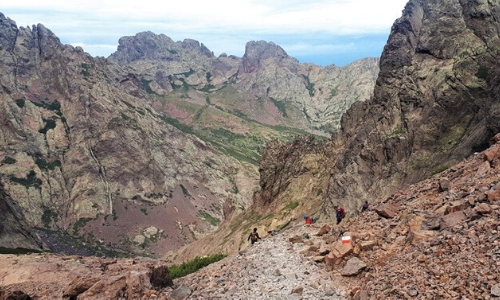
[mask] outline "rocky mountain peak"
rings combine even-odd
[[[260,41],[251,41],[246,44],[245,49],[245,53],[243,57],[243,64],[244,72],[249,73],[253,72],[260,66],[260,62],[269,59],[276,59],[281,60],[289,57],[285,50],[279,46],[272,42],[267,42],[262,40]]]
[[[17,28],[16,23],[12,20],[6,17],[1,13],[0,14],[0,32],[3,32],[0,36],[0,50],[12,51],[12,50],[14,46],[13,40],[14,42],[17,35]]]
[[[143,59],[144,60],[149,60],[170,61],[179,60],[182,51],[192,53],[195,55],[203,55],[209,57],[209,58],[214,57],[213,53],[204,45],[193,39],[186,39],[181,42],[175,42],[169,37],[163,34],[156,34],[150,31],[138,33],[134,36],[126,36],[119,39],[119,45],[117,51],[110,56],[110,59],[115,60],[122,64],[128,63]]]

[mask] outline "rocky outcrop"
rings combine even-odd
[[[17,210],[14,202],[4,191],[0,183],[0,210],[2,217],[0,220],[0,251],[4,252],[9,251],[19,251],[23,250],[26,251],[41,250],[45,248],[40,238],[32,233],[29,226],[24,219],[23,213]]]
[[[329,219],[334,216],[334,206],[341,205],[352,211],[358,211],[364,201],[385,197],[404,186],[421,180],[476,152],[487,148],[491,137],[500,130],[500,124],[497,120],[498,108],[497,96],[499,72],[496,62],[498,58],[498,5],[494,3],[457,1],[416,1],[408,1],[401,17],[394,24],[380,60],[380,71],[372,98],[364,102],[355,102],[342,117],[340,133],[334,135],[326,151],[332,166],[327,191],[323,195],[322,216]],[[281,195],[274,194],[275,202],[286,198],[287,189],[279,189],[280,181],[266,184],[266,189],[279,190]],[[286,176],[294,182],[286,186],[291,186],[307,178],[298,173],[290,173]],[[273,171],[265,164],[261,164],[261,174]],[[306,201],[308,194],[303,192],[301,201]],[[270,193],[263,189],[258,196]],[[283,175],[276,174],[277,179]],[[318,170],[311,170],[310,174]]]
[[[407,3],[402,17],[395,22],[380,61],[380,71],[372,100],[353,105],[343,117],[341,133],[337,136],[345,146],[333,169],[328,191],[329,198],[323,209],[329,215],[333,204],[342,201],[350,202],[352,208],[359,206],[363,200],[386,196],[405,184],[418,181],[436,171],[488,146],[488,141],[500,128],[496,118],[498,107],[497,95],[499,70],[496,64],[498,57],[498,4],[452,0],[444,1],[415,1]]]

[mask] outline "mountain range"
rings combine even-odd
[[[116,255],[137,254],[159,256],[217,230],[225,220],[242,212],[251,205],[254,192],[258,189],[258,162],[269,140],[292,140],[296,135],[313,134],[324,139],[339,127],[341,115],[353,102],[370,98],[378,71],[378,58],[366,58],[341,68],[333,65],[325,68],[309,64],[301,64],[272,42],[248,42],[243,58],[224,55],[216,57],[202,44],[193,40],[175,42],[166,36],[147,32],[120,39],[117,51],[108,58],[92,57],[81,48],[61,44],[57,36],[41,24],[18,28],[14,21],[0,14],[1,119],[0,148],[0,183],[5,214],[9,216],[0,239],[0,246],[6,248],[47,248],[57,252]],[[28,228],[20,232],[12,228]],[[22,225],[12,225],[11,219]]]
[[[105,292],[150,295],[167,298],[176,291],[152,291],[144,281],[152,264],[181,261],[205,254],[226,253],[234,260],[248,259],[246,238],[252,227],[261,232],[280,232],[291,237],[279,246],[293,249],[295,243],[303,243],[306,248],[299,250],[308,263],[324,267],[334,284],[345,284],[352,299],[451,298],[484,298],[500,296],[498,272],[498,195],[499,87],[500,3],[494,1],[432,0],[410,0],[393,26],[380,60],[368,58],[342,68],[300,64],[271,42],[248,42],[244,57],[214,56],[204,45],[194,41],[173,42],[168,37],[147,32],[121,39],[118,50],[108,58],[93,58],[80,48],[61,44],[55,35],[42,25],[19,29],[12,20],[0,15],[0,97],[0,211],[0,244],[2,252],[23,252],[44,249],[66,254],[131,255],[157,256],[162,259],[140,261],[140,272],[133,270],[134,260],[64,258],[82,264],[88,263],[102,271],[99,276],[75,279],[60,287],[90,298]],[[219,276],[233,265],[225,262],[190,278],[192,287],[201,286],[209,293],[224,293],[225,278]],[[304,215],[311,215],[326,227],[312,237],[300,236]],[[342,105],[332,104],[341,91],[353,96],[339,120],[333,118]],[[366,85],[359,91],[332,82],[355,83],[368,82],[374,73],[373,90]],[[347,218],[339,224],[333,224],[337,205],[346,208]],[[282,278],[279,268],[270,273],[267,265],[266,282]],[[359,215],[361,204],[368,200],[373,211]],[[352,247],[344,248],[340,236],[352,236]],[[114,284],[105,284],[104,271],[112,271]],[[4,270],[19,262],[11,254]],[[343,271],[352,267],[351,258],[357,265],[355,272]],[[66,265],[53,258],[54,268]],[[12,280],[15,287],[23,280]],[[232,269],[226,274],[241,274]]]

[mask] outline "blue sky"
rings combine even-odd
[[[116,50],[119,38],[123,36],[131,36],[142,31],[151,31],[157,34],[162,33],[177,41],[189,38],[197,40],[205,45],[217,55],[224,53],[230,55],[243,56],[246,42],[254,40],[271,41],[279,45],[291,56],[296,58],[301,62],[309,62],[324,66],[332,64],[342,66],[362,57],[379,57],[386,42],[393,22],[400,17],[407,0],[248,0],[214,0],[210,1],[194,0],[151,0],[146,2],[126,0],[117,1],[113,0],[56,0],[46,1],[24,0],[22,1],[10,1],[1,5],[0,12],[16,22],[19,27],[41,23],[54,32],[64,43],[82,47],[87,52],[94,56],[108,56]]]

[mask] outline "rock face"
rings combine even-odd
[[[475,152],[486,148],[491,137],[499,131],[500,127],[497,116],[499,107],[497,99],[499,71],[497,66],[499,37],[498,33],[498,3],[475,2],[454,0],[442,1],[409,1],[403,12],[403,16],[395,22],[380,61],[381,68],[373,98],[369,101],[353,105],[342,119],[342,129],[338,137],[346,147],[333,168],[328,193],[330,197],[324,208],[329,212],[332,204],[343,199],[359,206],[362,200],[387,195],[404,184],[417,181]]]
[[[30,227],[26,223],[22,214],[15,209],[15,203],[4,191],[2,186],[0,184],[0,210],[2,218],[0,220],[0,248],[16,249],[17,248],[40,250],[44,249],[44,246],[41,240],[30,231]]]
[[[13,21],[0,14],[0,100],[0,172],[2,211],[27,226],[64,232],[78,238],[82,244],[94,246],[93,253],[101,253],[110,247],[123,251],[155,255],[177,248],[216,229],[227,215],[222,208],[238,210],[248,206],[256,179],[255,168],[224,155],[193,135],[187,135],[169,124],[168,118],[147,103],[146,92],[135,88],[139,79],[102,58],[93,58],[78,48],[62,44],[54,34],[41,24],[30,28],[17,27]],[[13,246],[4,236],[12,230],[4,225],[0,235],[1,247]],[[185,41],[179,46],[203,52],[204,48],[195,42]],[[28,238],[20,246],[34,245]],[[5,199],[11,203],[5,206]]]
[[[331,166],[327,191],[323,193],[322,217],[333,218],[335,205],[342,205],[349,211],[358,211],[364,201],[386,197],[403,186],[421,180],[478,151],[484,150],[489,144],[489,140],[500,130],[500,124],[497,117],[499,108],[497,97],[499,86],[498,52],[500,40],[498,33],[498,15],[500,4],[481,1],[472,2],[455,0],[439,1],[408,1],[401,17],[394,24],[380,60],[380,71],[372,98],[367,101],[354,103],[342,118],[340,132],[332,137],[331,141],[318,146],[326,155],[317,159],[327,161]],[[263,159],[260,167],[261,179],[261,189],[256,198],[263,198],[260,203],[283,202],[293,193],[295,198],[307,203],[310,193],[289,189],[307,179],[319,169],[301,170],[273,173],[276,166]],[[279,161],[283,165],[292,164],[299,165],[306,161],[311,165],[309,151],[304,151],[303,156],[308,158],[297,160],[298,154],[289,160]],[[301,152],[299,148],[291,149],[292,145],[282,147],[291,152]]]

